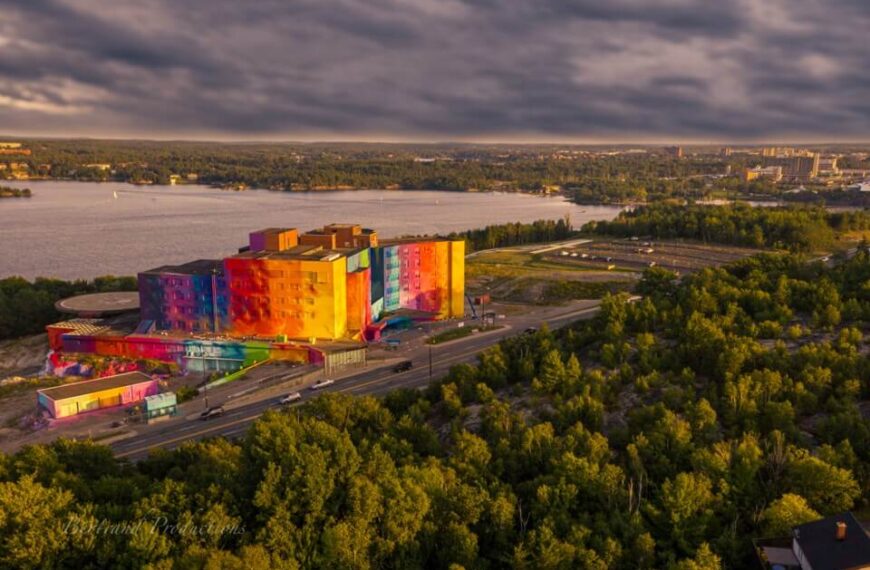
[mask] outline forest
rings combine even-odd
[[[870,321],[870,257],[864,249],[833,267],[785,254],[765,254],[677,279],[663,268],[648,269],[637,289],[643,300],[631,302],[625,294],[605,297],[598,316],[565,329],[516,335],[482,352],[475,365],[459,365],[423,391],[397,389],[382,399],[328,393],[291,410],[267,412],[240,440],[212,439],[157,453],[137,464],[114,460],[110,449],[93,442],[61,440],[0,457],[0,568],[244,568],[631,569],[707,570],[754,567],[753,537],[783,536],[793,525],[849,509],[866,515],[870,496],[870,421],[860,413],[870,398],[870,363],[865,332]]]
[[[849,231],[870,229],[870,214],[864,211],[829,212],[823,206],[793,207],[754,207],[741,203],[720,206],[664,203],[656,203],[622,211],[613,221],[590,222],[583,227],[584,231],[617,236],[645,236],[657,239],[680,238],[751,247],[768,247],[804,252],[829,247],[837,240],[838,234]]]
[[[125,277],[103,276],[90,281],[84,280],[67,281],[58,279],[38,278],[33,281],[29,281],[21,277],[10,277],[0,280],[0,340],[44,332],[46,325],[62,320],[63,315],[55,309],[55,303],[64,298],[80,294],[119,291],[137,291],[136,277]]]
[[[556,220],[538,220],[531,223],[511,223],[491,225],[483,228],[451,233],[445,236],[450,239],[464,239],[466,243],[466,252],[518,245],[565,240],[575,235],[569,217]]]

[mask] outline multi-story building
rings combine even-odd
[[[747,183],[757,179],[768,179],[778,183],[783,177],[783,170],[781,166],[771,166],[767,167],[763,167],[745,168],[743,172],[743,180]]]
[[[330,362],[325,352],[337,346],[343,351],[360,349],[366,340],[377,339],[385,327],[399,321],[445,319],[464,315],[464,241],[425,237],[379,243],[376,232],[350,224],[334,224],[301,235],[293,228],[270,228],[250,233],[248,245],[224,260],[199,260],[180,265],[161,267],[139,273],[140,321],[127,332],[91,322],[86,329],[70,321],[49,326],[50,345],[58,353],[82,352],[173,361],[199,369],[227,370],[267,358]]]
[[[781,166],[784,178],[794,180],[808,180],[817,177],[819,172],[819,153],[807,153],[803,154],[788,156],[763,156],[762,161],[762,167]]]
[[[665,153],[675,158],[682,158],[684,155],[683,150],[681,146],[669,146],[664,149]]]
[[[296,245],[282,250],[250,250],[225,259],[230,305],[230,326],[228,332],[235,336],[244,336],[335,339],[347,336],[347,254],[352,252],[343,252],[318,245]]]
[[[216,333],[222,330],[228,321],[228,301],[223,262],[216,260],[198,260],[181,265],[159,267],[138,274],[138,281],[140,300],[140,312],[142,321],[152,321],[156,330],[175,330],[191,332],[209,332]]]
[[[828,157],[819,159],[818,174],[823,175],[834,176],[839,174],[838,161],[838,157]]]

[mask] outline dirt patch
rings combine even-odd
[[[48,349],[47,334],[40,334],[17,339],[0,341],[0,379],[9,376],[31,376],[39,373],[43,370]]]

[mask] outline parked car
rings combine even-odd
[[[316,382],[309,388],[312,390],[318,390],[335,383],[335,381],[331,379],[324,379]]]
[[[295,392],[287,395],[280,400],[279,404],[283,405],[287,405],[302,399],[302,396],[300,392]]]
[[[529,327],[524,330],[524,334],[532,334],[536,333],[538,329],[535,327]]]
[[[411,360],[407,360],[397,364],[393,368],[393,373],[399,373],[411,370],[413,368],[413,364]]]
[[[205,421],[222,416],[226,412],[222,406],[216,406],[208,409],[200,414],[200,419]]]

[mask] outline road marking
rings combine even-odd
[[[257,419],[266,412],[268,409],[224,424],[165,440],[155,444],[143,446],[115,454],[118,457],[124,457],[142,452],[149,452],[154,449],[158,449],[177,442],[191,439],[214,432],[219,432],[214,435],[221,435],[221,431],[234,426]],[[349,386],[343,389],[326,390],[332,392],[347,393],[400,376],[391,372],[389,375],[383,375],[365,382]],[[475,347],[460,353],[451,355],[439,361],[438,367],[476,354],[493,345],[479,347]],[[598,310],[599,306],[594,306],[563,315],[552,317],[551,321],[559,321],[582,315],[591,311]],[[190,430],[192,426],[186,426],[178,431]]]
[[[187,434],[177,437],[159,442],[158,444],[148,445],[130,450],[120,453],[116,453],[116,457],[123,457],[143,451],[150,451],[157,448],[166,446],[166,445],[192,438],[212,432],[221,430],[248,421],[250,421],[257,418],[265,412],[265,411],[230,422],[196,432]]]

